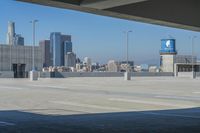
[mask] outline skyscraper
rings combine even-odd
[[[67,52],[69,53],[65,54],[65,66],[68,67],[75,67],[76,65],[76,54],[75,54],[72,52]]]
[[[72,42],[67,40],[67,41],[64,42],[64,53],[67,54],[68,52],[72,52]]]
[[[65,57],[64,42],[67,41],[71,42],[71,36],[69,35],[63,35],[59,32],[54,32],[50,34],[50,49],[51,59],[53,63],[53,66],[64,66],[65,62],[64,64]]]
[[[12,45],[14,45],[15,37],[15,23],[11,21],[8,22],[8,26],[7,39],[7,44]]]
[[[113,60],[109,60],[108,65],[108,71],[111,72],[119,72],[120,68],[120,67],[119,63]]]
[[[85,62],[83,63],[87,66],[91,66],[92,65],[92,61],[91,58],[87,57],[85,57],[83,62]]]
[[[52,66],[52,63],[50,59],[51,59],[50,50],[50,40],[43,40],[39,42],[40,48],[41,46],[42,53],[42,57],[43,67],[47,67]]]
[[[61,43],[61,33],[59,32],[54,32],[50,34],[50,49],[51,59],[53,63],[53,66],[61,66],[62,62],[61,64],[61,50],[62,52]]]
[[[24,39],[20,34],[16,34],[14,38],[14,45],[19,45],[24,46]]]

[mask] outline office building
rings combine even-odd
[[[83,64],[87,66],[91,66],[92,64],[91,58],[87,57],[85,57],[83,63]]]
[[[50,51],[50,40],[43,40],[39,42],[40,48],[41,46],[42,57],[43,67],[47,67],[52,66],[51,58]]]
[[[11,21],[9,21],[8,24],[7,40],[7,44],[12,45],[19,45],[23,46],[24,44],[24,39],[20,34],[16,34],[15,31],[15,23]]]
[[[108,71],[111,72],[119,72],[120,70],[120,63],[113,60],[110,60],[108,63]]]
[[[59,32],[53,32],[55,33],[51,33],[50,36],[50,48],[51,60],[53,64],[53,66],[62,66],[61,55],[62,48],[61,45],[61,33]]]
[[[12,45],[14,45],[15,35],[15,23],[11,21],[8,22],[8,26],[7,39],[7,44]]]
[[[16,34],[14,38],[14,45],[19,45],[24,46],[24,39],[20,34]]]
[[[51,65],[56,66],[64,66],[64,61],[65,55],[64,51],[65,53],[64,46],[64,42],[69,41],[71,42],[71,36],[69,35],[63,35],[59,32],[54,32],[50,34],[50,48],[51,60],[53,64]]]
[[[72,52],[72,42],[67,40],[68,41],[64,41],[64,53],[67,54],[68,52]]]
[[[65,54],[65,66],[68,67],[74,67],[75,69],[76,65],[76,54],[75,54],[72,52],[67,52],[69,53]]]

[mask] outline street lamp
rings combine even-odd
[[[129,49],[128,51],[129,47],[129,33],[133,31],[130,30],[129,31],[125,31],[126,35],[126,60],[127,66],[127,70],[128,72],[128,68],[129,56]]]
[[[195,72],[194,67],[194,40],[196,37],[197,36],[193,36],[192,39],[192,78],[195,78],[195,75],[194,72],[195,74],[194,70]]]
[[[129,44],[129,33],[133,31],[130,30],[129,31],[125,31],[126,35],[126,66],[127,64],[126,72],[124,74],[124,79],[127,80],[131,80],[131,72],[130,74],[128,66],[129,62],[128,64],[129,60],[129,50],[128,52],[129,46],[128,48]]]
[[[32,54],[32,70],[30,74],[30,79],[33,80],[37,80],[38,78],[38,74],[36,70],[35,69],[35,25],[37,21],[38,23],[38,20],[34,20],[29,22],[32,23],[33,31],[33,35],[32,33],[33,37],[32,35],[33,39]]]
[[[35,25],[37,21],[38,23],[38,20],[34,20],[29,22],[32,23],[33,29],[33,35],[32,33],[33,37],[32,35],[33,39],[32,37],[33,41],[32,52],[32,71],[35,71],[35,55],[34,51],[35,53],[34,47],[35,49]]]

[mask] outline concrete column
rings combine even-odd
[[[131,72],[128,71],[124,73],[124,80],[131,80]]]
[[[178,77],[178,65],[176,64],[174,64],[174,77]]]
[[[31,81],[35,81],[38,80],[38,71],[34,70],[30,71],[29,75],[30,73],[30,79]]]

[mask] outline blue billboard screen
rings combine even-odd
[[[163,53],[176,53],[176,50],[175,39],[162,39],[161,42],[161,48],[160,52]]]

